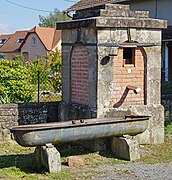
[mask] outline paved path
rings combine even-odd
[[[172,162],[170,163],[165,163],[151,164],[133,163],[126,164],[122,164],[111,166],[100,166],[96,168],[95,167],[96,174],[98,173],[101,175],[98,177],[92,178],[92,180],[172,180]]]

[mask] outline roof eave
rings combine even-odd
[[[64,11],[68,13],[72,11],[76,11],[80,10],[87,9],[98,6],[104,5],[108,3],[114,3],[115,4],[123,2],[132,1],[130,0],[112,0],[112,2],[106,2],[95,4],[88,5],[85,7],[86,6],[81,6],[77,8],[73,7],[75,8],[71,8],[78,3],[78,2],[70,7],[66,10]]]

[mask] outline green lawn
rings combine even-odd
[[[99,176],[98,172],[94,171],[94,168],[101,165],[113,165],[121,163],[130,163],[125,161],[114,158],[112,154],[108,151],[100,153],[98,152],[91,152],[80,146],[73,143],[60,145],[59,144],[57,148],[61,154],[62,170],[60,173],[51,174],[47,173],[44,169],[38,170],[35,165],[34,155],[33,153],[35,148],[30,148],[22,147],[17,144],[13,141],[7,142],[0,142],[0,179],[11,179],[15,180],[22,179],[55,179],[62,180],[85,179],[89,179],[93,176]],[[147,163],[172,162],[172,142],[170,138],[166,138],[166,142],[161,145],[147,145],[141,146],[142,157],[140,162]],[[71,167],[70,168],[66,165],[67,163],[67,157],[73,155],[77,155],[82,157],[85,162],[85,166],[79,168]],[[172,130],[172,126],[170,126],[171,131]]]

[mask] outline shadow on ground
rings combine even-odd
[[[0,156],[0,169],[14,167],[14,165],[17,169],[18,168],[22,171],[26,173],[33,173],[40,172],[36,167],[35,160],[33,152],[32,154],[25,154],[9,155],[4,155]],[[40,171],[44,171],[46,170],[42,170]]]
[[[47,171],[44,169],[38,170],[35,159],[34,154],[35,153],[31,153],[29,154],[23,154],[5,155],[1,155],[0,158],[0,169],[12,167],[14,167],[18,168],[22,171],[26,173],[43,173]],[[86,155],[94,152],[90,150],[83,146],[79,144],[74,142],[71,143],[64,143],[56,145],[55,146],[60,153],[62,160],[63,158],[62,165],[67,165],[67,162],[63,160],[70,156],[85,155]],[[111,150],[105,150],[107,151],[103,151],[97,152],[102,156],[107,158],[111,158],[114,157],[110,151]]]

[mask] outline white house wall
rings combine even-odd
[[[150,17],[155,18],[161,19],[168,20],[168,25],[172,25],[172,9],[171,11],[172,5],[172,0],[139,0],[141,1],[136,0],[138,1],[127,2],[124,4],[129,4],[131,10],[144,10],[149,11],[150,15]]]
[[[30,34],[26,41],[21,50],[21,52],[29,52],[29,60],[33,60],[34,59],[38,57],[36,56],[40,56],[42,57],[46,55],[47,53],[47,51],[41,41],[38,37],[37,35],[32,33],[33,34]],[[32,42],[32,38],[36,38],[36,45],[33,45]]]

